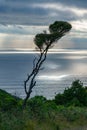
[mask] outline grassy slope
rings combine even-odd
[[[13,96],[5,91],[0,89],[0,110],[7,110],[13,108],[15,106],[17,106],[20,99],[14,96]]]

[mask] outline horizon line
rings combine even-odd
[[[55,53],[53,54],[63,53],[68,53],[73,54],[71,53],[77,54],[81,53],[79,54],[85,53],[86,55],[87,51],[86,49],[51,49],[47,52],[50,53]],[[0,50],[0,54],[2,54],[9,53],[7,54],[21,53],[25,54],[32,53],[30,54],[35,53],[40,53],[40,52],[34,49],[11,49],[7,50]]]

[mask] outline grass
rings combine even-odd
[[[44,117],[43,116],[42,114],[42,118],[38,116],[34,115],[34,112],[32,115],[32,111],[30,114],[30,110],[27,109],[22,111],[22,110],[19,109],[19,110],[15,108],[15,109],[3,112],[2,110],[0,113],[0,129],[3,130],[57,130],[74,129],[79,127],[81,128],[82,126],[82,128],[86,126],[87,124],[87,108],[74,108],[76,107],[71,108],[67,108],[63,106],[58,106],[57,110],[56,110],[53,112],[52,110],[49,116],[49,114]]]

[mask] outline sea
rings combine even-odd
[[[49,52],[46,60],[42,66],[42,67],[39,73],[36,77],[36,85],[33,89],[32,94],[31,92],[31,97],[38,95],[41,95],[47,98],[48,99],[52,99],[54,98],[56,94],[61,93],[63,92],[65,88],[70,87],[73,81],[80,79],[84,86],[87,86],[87,51],[85,50],[61,50],[59,51],[53,52]],[[39,57],[39,53],[35,52],[21,51],[1,51],[0,54],[0,89],[2,89],[12,94],[21,98],[25,98],[26,95],[24,89],[24,82],[27,78],[27,75],[31,73],[33,68],[33,61],[34,59]]]

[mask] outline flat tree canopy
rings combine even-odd
[[[49,26],[49,33],[47,34],[46,32],[38,34],[35,37],[34,42],[38,49],[39,49],[40,55],[33,60],[33,69],[31,73],[29,74],[27,78],[24,82],[24,87],[26,95],[26,99],[25,97],[23,106],[25,107],[26,105],[26,103],[28,99],[29,98],[32,91],[32,90],[36,84],[35,78],[39,72],[40,69],[41,71],[41,67],[43,63],[46,59],[47,53],[51,46],[52,48],[53,44],[53,43],[57,41],[61,38],[68,32],[69,32],[72,27],[71,24],[67,23],[69,22],[61,21],[57,21],[55,22]],[[28,88],[27,86],[28,83]]]
[[[34,41],[36,45],[40,50],[45,49],[43,48],[49,45],[53,45],[52,44],[57,41],[68,32],[69,32],[72,27],[71,24],[67,23],[69,22],[61,21],[57,21],[55,22],[49,26],[49,34],[45,33],[37,34],[35,37]]]

